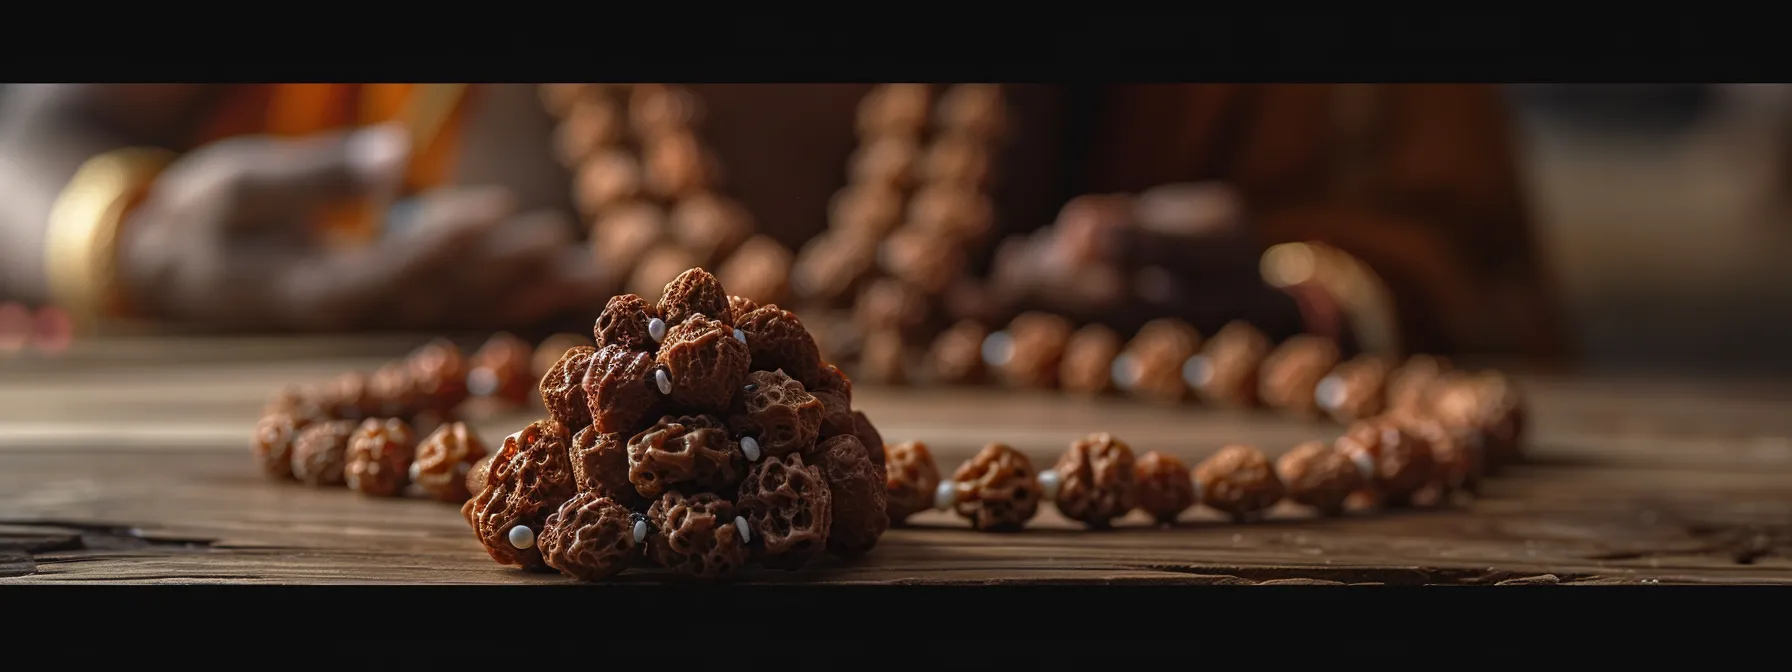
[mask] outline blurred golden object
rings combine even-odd
[[[117,278],[117,246],[120,227],[128,212],[141,201],[154,179],[173,158],[173,153],[153,148],[125,148],[96,156],[82,164],[54,203],[46,236],[46,270],[53,300],[66,309],[76,330],[92,330],[100,318],[127,312]]]
[[[1261,275],[1272,287],[1285,288],[1306,285],[1317,287],[1337,300],[1366,352],[1398,357],[1403,346],[1400,342],[1392,293],[1382,279],[1362,261],[1336,248],[1317,242],[1298,242],[1273,245],[1262,256],[1260,262]]]

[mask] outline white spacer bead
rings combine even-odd
[[[648,331],[651,338],[656,342],[664,341],[667,331],[667,326],[662,318],[651,318],[648,324]]]
[[[644,520],[636,520],[632,528],[632,535],[635,543],[642,543],[647,537],[649,530],[648,523]]]
[[[1198,504],[1203,500],[1203,488],[1200,480],[1191,473],[1190,480],[1194,501]]]
[[[1346,391],[1345,384],[1342,378],[1336,375],[1328,375],[1316,385],[1314,398],[1316,403],[1321,409],[1329,411],[1335,410],[1344,403]]]
[[[988,335],[984,340],[981,346],[981,354],[986,363],[991,366],[1000,367],[1008,363],[1013,355],[1013,339],[1006,331],[998,331]]]
[[[743,453],[749,462],[757,462],[761,457],[762,453],[759,445],[756,439],[752,437],[742,437],[740,444]]]
[[[1050,501],[1055,500],[1060,487],[1062,483],[1062,476],[1055,470],[1048,469],[1039,472],[1036,478],[1042,489],[1044,499]]]
[[[934,508],[938,510],[950,510],[957,500],[957,484],[949,480],[941,482],[936,488],[934,499]]]
[[[747,336],[741,329],[737,328],[732,331],[734,336],[740,343],[747,344]]]
[[[1201,388],[1209,384],[1214,376],[1214,369],[1211,359],[1206,355],[1196,355],[1189,358],[1184,364],[1182,370],[1182,376],[1185,382],[1192,388]]]
[[[520,550],[524,550],[533,547],[535,540],[535,535],[532,529],[524,525],[517,525],[508,532],[508,540],[512,546]]]
[[[1376,466],[1372,457],[1367,451],[1350,451],[1349,456],[1353,461],[1362,477],[1366,481],[1373,480]]]
[[[1121,354],[1115,358],[1110,367],[1110,376],[1116,387],[1125,390],[1129,390],[1137,384],[1140,377],[1140,371],[1133,357],[1127,354]]]
[[[658,389],[662,395],[669,395],[672,390],[672,384],[669,375],[665,369],[656,369],[655,374],[655,381]]]
[[[751,543],[752,536],[750,527],[744,517],[740,516],[736,516],[734,520],[734,524],[743,544]]]
[[[412,481],[416,481],[420,477],[421,471],[421,464],[413,461],[409,467],[409,479]]]

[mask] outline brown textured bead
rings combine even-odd
[[[601,581],[626,571],[641,552],[633,536],[633,516],[629,509],[597,492],[588,491],[575,494],[548,516],[538,542],[544,564],[566,575],[588,582]]]
[[[915,513],[931,509],[933,505],[935,492],[940,482],[941,475],[925,443],[918,441],[910,441],[884,447],[886,510],[892,525],[900,525]]]
[[[373,413],[374,417],[402,417],[411,415],[423,409],[424,401],[415,384],[406,365],[401,361],[394,361],[381,366],[367,380],[367,392],[373,398],[375,408]]]
[[[728,322],[732,316],[729,308],[728,295],[722,285],[712,274],[701,268],[691,268],[682,272],[665,285],[657,304],[658,313],[669,327],[679,325],[694,316],[701,315],[720,322]]]
[[[541,379],[539,387],[541,399],[551,418],[569,427],[580,427],[590,424],[591,416],[583,385],[586,376],[590,369],[592,360],[597,351],[594,347],[582,345],[568,349]]]
[[[886,468],[884,448],[885,444],[883,437],[866,415],[862,411],[854,410],[852,414],[855,425],[854,434],[867,449],[869,459],[881,472]]]
[[[512,404],[523,405],[536,390],[538,380],[532,375],[533,361],[533,347],[525,341],[509,333],[500,332],[489,339],[472,357],[468,380],[469,391],[476,396],[495,398]]]
[[[330,411],[324,407],[324,394],[320,389],[310,386],[289,385],[277,391],[269,397],[262,410],[263,415],[283,414],[291,417],[294,422],[300,426],[314,422],[330,419]]]
[[[849,405],[852,399],[852,382],[845,372],[832,364],[824,363],[820,366],[817,384],[809,391],[813,392],[821,390],[838,392]]]
[[[671,131],[660,135],[645,143],[643,148],[644,182],[647,191],[662,198],[673,199],[691,196],[715,185],[719,166],[714,158],[693,133],[686,131]]]
[[[430,409],[426,409],[408,417],[407,421],[418,436],[427,436],[448,423],[458,421],[458,415],[452,411],[442,411]]]
[[[1386,361],[1379,357],[1364,355],[1339,364],[1332,372],[1320,380],[1315,389],[1315,400],[1319,408],[1339,422],[1347,423],[1379,415],[1385,407],[1384,384],[1390,369]]]
[[[842,434],[821,442],[816,449],[817,463],[826,479],[832,502],[833,520],[828,537],[828,549],[836,555],[845,558],[862,556],[873,548],[889,526],[884,477],[870,458],[867,448],[852,434]]]
[[[699,260],[696,255],[676,244],[662,243],[645,252],[634,268],[624,289],[650,302],[657,303],[661,298],[666,285],[684,271],[699,265]]]
[[[1187,360],[1198,353],[1202,344],[1199,332],[1185,322],[1167,317],[1147,322],[1115,360],[1113,376],[1117,387],[1141,398],[1164,404],[1177,404],[1189,397],[1190,390],[1182,375],[1182,370]]]
[[[1310,507],[1329,515],[1341,514],[1349,497],[1366,485],[1361,468],[1352,458],[1324,441],[1312,441],[1301,444],[1279,458],[1276,464],[1277,473],[1287,488],[1287,498],[1296,503]]]
[[[791,272],[792,290],[800,297],[817,302],[831,304],[855,295],[862,283],[876,268],[879,237],[873,234],[843,229],[831,229],[811,238],[798,253]]]
[[[1139,457],[1134,464],[1135,481],[1138,487],[1137,506],[1160,524],[1173,524],[1182,512],[1195,505],[1196,499],[1190,468],[1180,460],[1173,456],[1156,451],[1150,451]]]
[[[641,192],[641,169],[635,158],[628,152],[617,149],[604,149],[589,157],[579,166],[574,191],[574,200],[580,212],[588,216],[595,215],[610,207],[636,198]]]
[[[327,410],[334,418],[357,420],[381,412],[384,401],[374,396],[369,386],[370,379],[368,375],[360,372],[346,372],[337,376],[326,386],[324,394],[327,400]]]
[[[1038,312],[1028,312],[1016,317],[1005,331],[992,334],[984,340],[982,353],[986,364],[996,371],[1004,383],[1018,388],[1049,388],[1056,387],[1063,354],[1073,331],[1071,323],[1060,316]]]
[[[648,536],[647,556],[654,563],[677,573],[701,579],[713,580],[731,576],[745,566],[750,556],[749,547],[735,522],[737,515],[736,507],[728,500],[707,492],[690,496],[674,491],[665,494],[648,509],[646,519],[655,531]]]
[[[586,159],[618,143],[622,138],[624,126],[621,112],[614,103],[606,100],[585,98],[568,108],[564,119],[555,128],[554,144],[556,156],[565,166],[578,166]]]
[[[789,250],[768,236],[756,235],[743,242],[722,264],[717,272],[717,277],[731,292],[754,303],[776,303],[785,299],[790,289],[790,274],[794,256]],[[738,316],[747,312],[736,310],[731,314]],[[735,295],[730,296],[730,304],[733,308]]]
[[[1053,502],[1065,517],[1079,521],[1092,528],[1107,528],[1114,519],[1124,516],[1135,507],[1137,500],[1137,486],[1134,455],[1128,445],[1105,432],[1089,435],[1073,443],[1053,468],[1060,482]]]
[[[982,188],[988,180],[992,163],[990,153],[980,138],[970,135],[948,135],[932,140],[922,160],[920,172],[924,180],[937,184],[944,184],[973,189]]]
[[[610,345],[599,349],[593,356],[589,371],[583,383],[594,426],[601,432],[609,433],[633,431],[650,410],[661,403],[663,397],[658,388],[655,374],[656,364],[653,354],[640,351],[632,351],[617,345]]]
[[[611,298],[595,322],[593,332],[597,347],[616,346],[631,351],[651,351],[657,349],[658,343],[652,336],[650,322],[659,316],[657,309],[636,294],[622,294]]]
[[[288,412],[277,410],[261,417],[256,426],[251,443],[257,464],[265,475],[276,480],[289,480],[293,478],[292,450],[295,437],[305,425]]]
[[[932,104],[932,93],[930,85],[913,83],[892,83],[880,85],[866,96],[860,104],[857,117],[857,129],[861,139],[890,135],[906,137],[918,137],[926,127],[929,110]]]
[[[931,295],[939,295],[948,289],[964,272],[966,260],[962,247],[953,240],[932,235],[928,232],[916,229],[902,228],[891,234],[878,248],[879,265],[890,274]]]
[[[1523,459],[1524,445],[1525,407],[1516,387],[1505,376],[1495,373],[1483,373],[1471,376],[1447,377],[1431,387],[1430,414],[1447,426],[1465,429],[1479,434],[1484,442],[1489,466],[1497,467]]]
[[[850,404],[850,397],[848,393],[833,389],[817,389],[810,392],[822,405],[822,420],[818,434],[818,441],[841,435],[855,435],[856,423]]]
[[[596,491],[631,508],[647,503],[631,482],[628,446],[632,435],[617,433],[603,433],[592,427],[584,427],[574,434],[569,449],[569,458],[576,488],[582,491]]]
[[[756,371],[770,371],[781,370],[807,387],[816,386],[820,380],[821,361],[819,349],[808,330],[796,315],[773,304],[765,304],[734,323],[746,338],[745,346],[751,353],[751,368]]]
[[[1060,368],[1059,378],[1062,388],[1079,396],[1093,397],[1113,390],[1111,372],[1122,347],[1122,342],[1118,333],[1107,327],[1097,324],[1089,324],[1075,331],[1066,345]]]
[[[1483,434],[1468,428],[1450,425],[1431,417],[1402,413],[1394,413],[1387,416],[1409,432],[1423,439],[1430,448],[1433,460],[1433,481],[1425,497],[1415,497],[1428,503],[1439,502],[1454,491],[1476,492],[1479,480],[1485,471],[1485,450]]]
[[[607,208],[595,220],[591,230],[590,243],[594,258],[600,266],[618,278],[630,277],[641,259],[667,239],[669,227],[665,213],[657,204],[636,201]],[[656,291],[663,282],[654,285]]]
[[[871,282],[861,292],[854,306],[854,322],[863,330],[893,329],[912,332],[925,324],[930,315],[930,304],[926,295],[905,282],[892,278],[881,278]]]
[[[822,403],[808,392],[802,384],[780,371],[759,370],[748,374],[735,399],[735,406],[728,420],[728,427],[739,436],[753,438],[763,455],[776,456],[809,451],[819,434],[823,413]]]
[[[796,569],[825,553],[833,521],[832,496],[823,473],[818,467],[807,464],[801,454],[792,453],[784,456],[769,455],[751,466],[740,488],[736,504],[751,529],[762,564],[775,569]]]
[[[540,543],[518,549],[511,540],[512,529],[526,525],[530,539],[538,539],[544,529],[547,518],[576,494],[568,458],[567,428],[551,421],[538,421],[507,437],[492,462],[485,487],[471,499],[470,515],[477,537],[494,561],[502,565],[518,565],[526,569],[544,569]]]
[[[1249,408],[1258,404],[1258,376],[1261,365],[1271,348],[1269,341],[1258,329],[1245,321],[1233,321],[1221,328],[1205,345],[1201,354],[1191,357],[1183,366],[1183,380],[1205,401],[1222,407]]]
[[[655,383],[675,403],[705,412],[718,412],[726,409],[749,371],[750,355],[747,344],[736,336],[739,330],[702,314],[696,314],[669,328],[657,358],[659,370],[655,372]],[[662,371],[665,379],[658,378]]]
[[[1404,363],[1389,374],[1385,382],[1386,409],[1393,411],[1404,412],[1429,413],[1428,394],[1431,386],[1452,369],[1452,365],[1446,358],[1422,354],[1410,357]]]
[[[1033,467],[1026,455],[1004,444],[991,443],[957,469],[953,477],[955,489],[952,506],[959,515],[968,519],[974,529],[989,531],[1017,531],[1036,515],[1042,492]]]
[[[483,441],[463,422],[450,422],[427,434],[417,447],[411,479],[417,487],[432,499],[454,503],[466,501],[473,493],[482,489],[486,474],[477,475],[481,488],[472,488],[478,464],[484,462],[489,469],[489,453]]]
[[[1260,368],[1259,396],[1266,405],[1297,417],[1308,418],[1319,418],[1319,410],[1315,397],[1317,384],[1338,363],[1339,353],[1337,345],[1330,339],[1312,335],[1300,335],[1290,339],[1270,353],[1264,360]]]
[[[935,338],[934,342],[925,357],[925,366],[929,377],[933,382],[948,384],[968,384],[978,382],[983,379],[985,371],[982,349],[988,331],[976,320],[961,320]]]
[[[584,99],[603,100],[607,92],[603,84],[591,83],[546,83],[538,85],[538,92],[544,109],[554,116],[565,117],[577,103]]]
[[[704,113],[700,100],[694,93],[682,86],[669,84],[641,84],[634,87],[629,98],[629,118],[631,127],[639,138],[650,139],[666,134],[691,128],[701,123]]]
[[[736,325],[750,313],[760,307],[760,303],[747,297],[736,295],[729,295],[729,301],[731,318],[728,322],[732,325]]]
[[[977,244],[986,240],[993,228],[995,217],[994,207],[988,196],[965,187],[948,184],[935,184],[922,189],[910,200],[907,218],[908,228],[928,235],[942,237],[958,245]]]
[[[1353,423],[1335,443],[1336,448],[1358,463],[1369,465],[1369,485],[1380,503],[1402,504],[1433,480],[1434,459],[1428,442],[1389,418],[1374,418]]]
[[[470,498],[470,493],[483,490],[489,477],[491,460],[495,456],[487,455],[474,463],[467,473],[464,484],[466,491],[460,499]],[[463,512],[463,516],[467,514]]]
[[[466,387],[469,365],[461,349],[453,343],[444,339],[434,339],[409,355],[405,361],[412,380],[427,406],[439,410],[447,410],[459,405],[467,398],[468,392]]]
[[[873,138],[861,144],[849,159],[849,177],[854,182],[902,187],[913,183],[916,175],[916,167],[921,155],[921,150],[913,138],[899,135],[887,135]]]
[[[1229,444],[1195,467],[1191,475],[1202,503],[1236,519],[1249,519],[1267,510],[1283,497],[1285,489],[1272,464],[1262,452],[1247,446]]]
[[[906,343],[902,333],[892,330],[877,330],[866,335],[861,350],[855,377],[874,383],[893,386],[906,384],[908,377],[908,359]]]
[[[958,84],[947,89],[941,96],[937,107],[938,121],[941,126],[951,132],[974,135],[978,137],[993,138],[1000,136],[1005,131],[1006,113],[1004,98],[1000,84]]]
[[[673,238],[697,256],[704,265],[719,264],[753,233],[753,220],[744,207],[734,200],[708,192],[698,192],[684,198],[672,209],[669,219]]]
[[[340,486],[345,484],[344,472],[346,468],[348,441],[358,424],[353,420],[336,420],[312,424],[297,433],[293,441],[291,456],[293,477],[313,487]]]
[[[416,438],[412,428],[403,420],[395,418],[367,418],[349,438],[344,479],[350,489],[370,496],[393,496],[400,493],[409,480],[408,472],[415,452]]]
[[[737,442],[731,438],[726,425],[717,417],[706,415],[690,416],[663,416],[652,426],[632,437],[627,446],[629,480],[643,497],[655,498],[672,489],[690,492],[720,491],[733,492],[745,470],[746,461]]]
[[[851,239],[867,238],[874,241],[880,239],[898,226],[901,222],[907,202],[903,192],[887,184],[875,183],[851,184],[839,191],[830,199],[828,209],[830,232]]]

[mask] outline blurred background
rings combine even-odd
[[[638,185],[567,157],[578,123],[592,139],[607,133],[549,91],[487,97],[481,105],[541,136],[528,157],[454,169],[474,181],[497,174],[526,182],[521,202],[568,211],[574,232],[563,245],[611,263],[588,274],[578,305],[515,320],[493,313],[488,324],[539,337],[582,328],[610,294],[656,286],[639,267],[620,268],[614,257],[674,271],[699,263],[721,270],[732,255],[666,251],[631,241],[621,224],[604,229],[601,220],[621,216],[614,203],[590,205],[606,189],[651,191],[684,173],[705,171],[727,203],[673,212],[694,199],[662,198],[658,221],[680,242],[756,252],[757,264],[794,266],[768,289],[784,301],[852,324],[877,276],[925,286],[932,272],[952,277],[927,290],[927,326],[900,347],[923,352],[931,336],[967,317],[998,327],[1021,311],[1043,309],[1131,331],[1150,317],[1174,314],[1211,333],[1230,319],[1250,318],[1278,339],[1328,323],[1327,311],[1376,311],[1334,296],[1328,301],[1228,285],[1256,282],[1260,253],[1278,243],[1312,240],[1342,249],[1380,275],[1397,314],[1359,318],[1392,324],[1409,350],[1602,371],[1636,370],[1774,376],[1792,372],[1792,356],[1781,345],[1789,331],[1786,215],[1792,94],[1786,85],[1487,85],[1498,110],[1477,109],[1480,92],[1417,93],[1416,87],[1384,86],[1384,110],[1383,154],[1412,157],[1404,193],[1365,200],[1451,223],[1423,225],[1460,257],[1440,257],[1402,243],[1405,228],[1363,224],[1376,234],[1326,233],[1349,225],[1309,225],[1292,211],[1350,201],[1303,190],[1298,148],[1261,129],[1299,127],[1300,87],[1130,87],[1136,91],[1080,91],[1075,87],[1007,87],[1009,118],[1001,145],[983,149],[999,176],[978,184],[997,210],[992,231],[978,236],[958,275],[915,267],[937,249],[886,244],[848,297],[821,297],[830,269],[804,258],[867,257],[834,235],[857,175],[877,171],[865,120],[869,86],[757,85],[690,87],[701,95],[655,107],[615,99],[637,136],[642,123],[688,124],[703,145],[688,156],[639,140]],[[1038,299],[1052,277],[1001,284],[1056,253],[1015,242],[1073,217],[1077,197],[1145,191],[1164,184],[1228,185],[1242,206],[1212,194],[1182,198],[1184,209],[1218,208],[1245,222],[1249,241],[1173,248],[1183,261],[1151,260],[1194,298],[1151,301],[1152,284],[1138,277],[1090,304]],[[0,151],[14,185],[33,181],[24,155],[42,150],[43,128],[61,124],[33,85],[0,85],[5,141]],[[0,318],[5,350],[22,357],[54,349],[77,325],[40,312],[48,293],[29,280],[13,282]],[[43,249],[41,234],[8,237],[10,278],[45,271],[25,249]],[[523,146],[462,120],[456,141],[464,164],[484,145]],[[204,323],[210,317],[192,297],[158,297],[168,324]],[[1373,174],[1376,158],[1351,169],[1348,142],[1326,146],[1328,171]],[[432,333],[482,329],[470,318],[397,327]],[[401,193],[377,197],[413,205],[421,184],[415,156]],[[188,129],[206,111],[156,121],[138,112],[136,125]],[[1135,266],[1151,252],[1094,247],[1112,264]],[[121,110],[160,94],[128,86],[108,100]],[[166,265],[196,265],[152,242],[131,243]],[[846,357],[866,347],[864,329],[838,339]],[[317,330],[271,318],[247,331]],[[148,283],[200,282],[165,269]],[[1229,106],[1185,102],[1228,97],[1255,102]],[[1249,295],[1280,307],[1245,306],[1229,298]],[[1467,175],[1456,185],[1428,178],[1454,170]],[[745,258],[733,277],[764,276]],[[750,226],[731,225],[727,212],[736,205]],[[967,125],[977,125],[974,101],[962,103]],[[204,145],[171,140],[160,144],[184,151]],[[465,294],[529,290],[476,286]],[[1079,275],[1081,285],[1102,285],[1099,273]],[[133,127],[125,111],[108,129]],[[1426,124],[1453,114],[1468,122]]]

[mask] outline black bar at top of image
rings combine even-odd
[[[1227,81],[1472,81],[1569,82],[1773,81],[1782,79],[1779,24],[1759,18],[1657,12],[1476,15],[1398,12],[1321,15],[1301,13],[1248,17],[1188,11],[1124,16],[1103,15],[1101,5],[1050,6],[980,15],[970,6],[955,6],[951,14],[921,7],[869,6],[862,12],[755,14],[744,19],[686,6],[673,17],[637,15],[612,5],[585,5],[511,16],[464,18],[444,9],[435,17],[334,16],[322,19],[292,17],[235,23],[152,20],[67,23],[35,18],[28,31],[0,42],[9,81]]]

